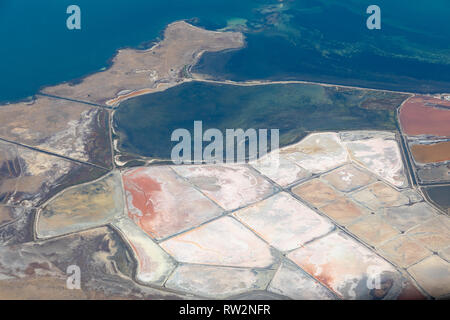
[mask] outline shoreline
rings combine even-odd
[[[107,100],[103,104],[93,101],[87,101],[84,102],[99,105],[104,105],[108,107],[116,107],[122,102],[130,98],[156,92],[160,92],[172,87],[191,81],[195,81],[219,84],[246,86],[268,85],[275,84],[304,84],[319,85],[329,87],[355,89],[394,93],[440,97],[443,99],[450,97],[450,93],[443,92],[437,93],[422,93],[406,91],[400,91],[388,89],[380,89],[362,86],[350,85],[344,85],[327,82],[302,80],[268,80],[258,79],[241,81],[208,79],[209,75],[193,73],[188,72],[191,77],[181,77],[176,81],[160,82],[156,81],[154,87],[145,87],[134,90],[125,88],[120,91],[132,91],[125,94],[115,96]],[[43,85],[37,92],[30,96],[19,98],[15,100],[0,102],[0,106],[23,102],[33,101],[39,94],[49,94],[46,89],[68,84],[71,88],[83,83],[90,77],[111,70],[115,65],[117,61],[115,61],[121,52],[125,51],[129,51],[137,53],[147,53],[161,47],[162,43],[166,40],[165,32],[171,27],[181,23],[184,23],[191,27],[201,31],[219,35],[225,32],[217,30],[208,30],[184,20],[177,20],[170,23],[161,31],[157,37],[152,40],[143,42],[136,46],[120,47],[114,53],[106,62],[106,66],[77,78],[61,82],[51,85]],[[201,57],[207,50],[203,50],[195,54],[193,63],[186,66],[189,70],[196,65]],[[218,51],[235,50],[240,50],[246,46],[245,40],[240,47],[228,49],[223,49]],[[149,44],[144,49],[139,49],[144,43]],[[57,98],[68,98],[61,95],[53,95]],[[242,32],[233,32],[241,34],[245,38]]]
[[[169,87],[176,85],[187,78],[185,73],[189,67],[196,64],[204,52],[216,52],[228,49],[239,49],[245,45],[245,36],[239,32],[222,32],[206,30],[195,26],[181,20],[170,24],[163,30],[163,39],[145,50],[135,49],[119,49],[110,60],[110,68],[88,75],[76,82],[66,82],[44,88],[39,92],[55,96],[102,105],[113,106],[125,98],[161,90],[161,85]]]

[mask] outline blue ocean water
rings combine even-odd
[[[41,0],[37,1],[23,0],[0,0],[0,80],[0,101],[7,101],[19,99],[32,95],[38,91],[40,87],[78,78],[108,66],[108,61],[120,47],[135,46],[154,40],[160,36],[166,25],[176,20],[197,18],[194,22],[203,26],[214,29],[224,27],[228,19],[236,14],[251,17],[253,7],[268,1],[238,0],[126,0]],[[66,26],[66,8],[74,3],[81,8],[82,30],[68,30]]]
[[[225,28],[243,30],[248,40],[246,48],[233,52],[205,55],[197,71],[238,80],[247,79],[290,79],[309,80],[416,91],[450,91],[450,27],[448,21],[450,6],[447,0],[376,0],[382,10],[382,30],[370,31],[365,27],[366,9],[373,0],[284,0],[130,0],[126,1],[96,0],[0,0],[0,101],[10,101],[24,98],[37,92],[41,87],[78,78],[108,66],[108,61],[118,48],[130,46],[135,47],[158,38],[167,24],[178,19],[190,19],[195,24],[211,29]],[[66,7],[72,4],[80,6],[82,13],[82,29],[73,31],[66,29]]]

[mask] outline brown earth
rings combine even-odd
[[[446,141],[444,142],[440,142],[432,144],[416,144],[411,146],[411,152],[415,161],[421,163],[433,163],[446,161],[450,161],[450,141]]]
[[[218,32],[205,30],[191,25],[183,21],[178,21],[169,25],[164,32],[164,40],[148,50],[122,49],[118,51],[117,55],[113,58],[111,67],[104,71],[93,74],[76,83],[65,83],[44,89],[45,93],[58,96],[101,104],[113,105],[121,100],[113,100],[119,95],[129,94],[133,91],[145,89],[160,90],[156,85],[164,83],[165,87],[175,85],[184,79],[184,73],[188,67],[195,64],[203,52],[208,51],[212,52],[243,47],[244,39],[242,33],[234,32]],[[145,90],[141,93],[150,93]]]
[[[0,299],[11,299],[15,300],[32,299],[161,299],[179,299],[183,297],[177,294],[142,286],[131,281],[135,264],[122,240],[117,234],[107,227],[102,227],[79,233],[40,242],[31,242],[19,245],[9,246],[0,246]],[[68,276],[66,272],[69,265],[75,265],[80,268],[81,276],[81,289],[68,290],[66,283]]]
[[[74,159],[93,163],[105,167],[110,167],[112,159],[108,132],[108,114],[106,110],[80,103],[41,96],[37,96],[32,102],[22,102],[0,106],[0,138],[15,142]]]
[[[18,205],[25,206],[38,206],[58,192],[72,185],[88,181],[97,178],[105,173],[106,170],[74,162],[61,158],[0,141],[0,204]]]

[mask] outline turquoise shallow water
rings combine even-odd
[[[206,55],[197,71],[238,80],[249,79],[298,79],[417,91],[450,91],[450,28],[448,22],[450,7],[447,0],[377,0],[382,9],[382,31],[368,31],[365,27],[365,8],[373,1],[359,0],[299,0],[293,1],[261,0],[150,0],[109,1],[105,0],[46,0],[38,1],[16,0],[0,0],[0,35],[2,42],[0,49],[0,102],[21,99],[37,92],[40,87],[78,78],[107,66],[109,60],[118,48],[139,45],[156,39],[168,23],[181,19],[192,19],[192,23],[212,29],[219,29],[227,26],[244,31],[248,39],[248,46],[241,51]],[[66,6],[77,3],[82,9],[82,31],[70,31],[66,29]]]
[[[338,84],[416,92],[450,92],[450,25],[448,21],[450,14],[450,3],[446,0],[421,1],[409,0],[380,0],[375,2],[381,7],[382,26],[380,30],[368,30],[365,21],[368,16],[365,11],[368,6],[374,2],[370,0],[350,0],[346,1],[326,0],[305,0],[286,3],[283,7],[273,8],[271,13],[265,16],[265,26],[262,31],[250,30],[246,49],[234,52],[206,54],[194,72],[211,74],[218,78],[224,78],[236,80],[263,79],[284,80],[297,79]]]

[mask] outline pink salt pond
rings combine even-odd
[[[143,168],[132,169],[123,173],[123,180],[127,202],[128,213],[129,217],[149,235],[154,238],[159,240],[188,229],[198,225],[220,215],[223,211],[213,202],[179,176],[169,167],[149,167]]]

